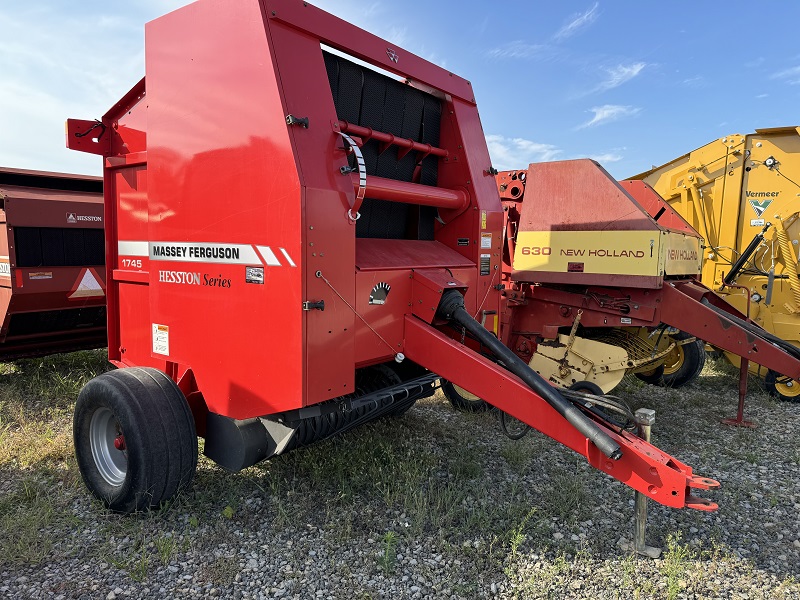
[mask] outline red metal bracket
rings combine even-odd
[[[716,510],[717,504],[691,495],[691,489],[711,489],[720,486],[715,480],[694,475],[691,468],[627,431],[619,433],[601,422],[597,424],[621,446],[623,457],[615,461],[607,458],[557,412],[519,379],[501,367],[446,336],[441,332],[412,316],[405,316],[405,353],[408,358],[447,379],[586,457],[591,465],[660,503],[673,508],[691,508],[707,511]]]
[[[65,126],[66,138],[66,146],[70,149],[100,155],[104,155],[110,153],[110,147],[111,131],[107,131],[106,125],[98,121],[92,121],[76,119],[67,119]]]
[[[467,285],[456,279],[446,269],[421,269],[413,271],[412,292],[412,313],[429,324],[433,322],[443,293],[449,289],[457,289],[463,292],[467,289]]]

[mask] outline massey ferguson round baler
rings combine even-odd
[[[243,0],[228,3],[200,0],[146,25],[146,77],[99,121],[68,120],[68,146],[104,156],[110,360],[120,369],[93,379],[82,391],[75,410],[74,435],[80,469],[89,489],[112,509],[125,512],[157,506],[189,483],[197,464],[197,434],[205,437],[204,454],[232,471],[379,418],[402,414],[416,399],[430,395],[440,376],[585,456],[593,466],[667,506],[712,510],[715,504],[691,495],[691,488],[707,489],[719,485],[654,447],[578,395],[563,396],[502,341],[516,314],[503,312],[504,217],[471,85],[464,79],[303,2],[290,0]]]
[[[106,346],[105,282],[102,178],[96,177],[0,167],[0,310],[0,361],[4,361]]]

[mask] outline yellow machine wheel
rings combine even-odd
[[[692,382],[698,377],[704,366],[706,357],[705,352],[705,343],[698,339],[688,343],[675,346],[670,353],[665,356],[662,364],[649,371],[636,373],[637,378],[648,383],[673,388],[679,388]],[[693,337],[682,331],[669,337],[674,341],[679,342]]]
[[[633,374],[643,382],[653,385],[661,385],[664,372],[664,365],[663,363],[648,371],[637,372]]]
[[[442,379],[442,390],[445,396],[456,409],[466,412],[483,412],[489,409],[490,405],[477,396],[460,387],[455,385],[448,381]]]
[[[663,386],[677,388],[684,386],[693,381],[698,377],[704,366],[706,357],[704,341],[696,340],[686,344],[678,345],[664,358]],[[670,337],[676,341],[683,341],[693,336],[680,332]]]
[[[663,375],[673,375],[681,369],[685,362],[685,353],[683,347],[679,345],[674,347],[670,353],[665,356],[664,361],[664,368]]]
[[[800,402],[800,382],[779,374],[774,371],[769,370],[765,378],[765,385],[770,395],[774,396],[784,401],[793,402]]]

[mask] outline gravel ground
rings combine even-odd
[[[677,391],[626,381],[618,394],[633,405],[657,409],[653,443],[722,484],[722,489],[708,495],[721,505],[716,513],[668,509],[649,503],[648,542],[665,548],[661,559],[636,558],[620,548],[620,541],[632,535],[633,491],[589,467],[581,458],[536,432],[515,443],[501,436],[493,415],[456,414],[441,396],[420,402],[402,418],[374,423],[339,439],[281,457],[234,476],[202,459],[192,490],[160,512],[127,517],[110,515],[86,495],[71,454],[69,398],[55,400],[64,410],[54,421],[43,452],[28,458],[24,423],[0,422],[0,444],[19,449],[0,455],[0,597],[35,598],[364,598],[800,598],[800,461],[799,404],[773,403],[752,380],[746,414],[759,425],[753,430],[723,427],[718,420],[735,412],[736,380],[727,366],[710,363],[696,383]]]

